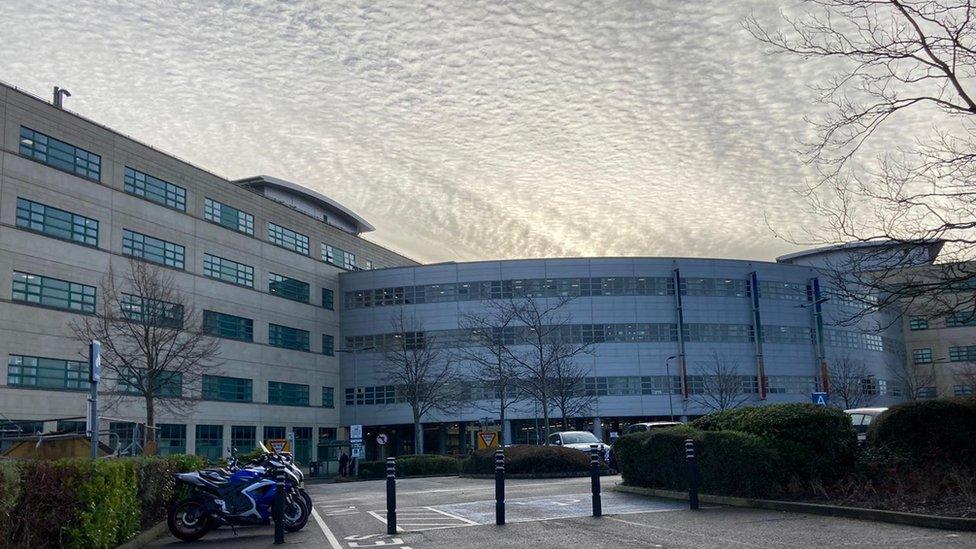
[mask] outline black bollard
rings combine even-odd
[[[504,483],[505,479],[504,464],[504,450],[498,449],[495,454],[495,486],[496,504],[495,508],[496,516],[496,525],[505,525],[505,492]]]
[[[597,444],[590,445],[591,453],[591,458],[590,462],[591,468],[592,509],[593,516],[598,517],[602,516],[602,505],[600,481],[600,453]]]
[[[685,440],[685,445],[687,466],[689,494],[689,504],[691,510],[699,510],[699,497],[700,477],[695,454],[694,441],[690,438]]]
[[[285,494],[285,471],[278,467],[275,471],[275,498],[273,504],[274,536],[274,544],[279,545],[284,543],[284,516]]]
[[[395,486],[396,472],[396,467],[395,458],[389,457],[387,461],[387,532],[390,536],[397,534],[396,517],[396,490]]]

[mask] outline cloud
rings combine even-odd
[[[0,79],[44,96],[55,83],[73,91],[68,108],[233,179],[263,172],[304,184],[344,203],[379,227],[369,238],[424,261],[580,255],[656,255],[770,258],[791,248],[768,231],[764,217],[785,230],[814,222],[793,187],[809,175],[793,150],[808,129],[803,121],[813,99],[806,83],[821,76],[816,68],[769,57],[738,23],[752,10],[775,16],[776,3],[740,1],[712,3],[565,0],[545,2],[242,2],[72,2],[45,1],[0,2]]]

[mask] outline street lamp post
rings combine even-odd
[[[669,364],[672,359],[678,358],[678,355],[672,355],[667,358],[665,362],[666,368],[666,388],[668,396],[669,405],[670,421],[674,422],[674,418],[672,396],[672,392],[670,371]]]

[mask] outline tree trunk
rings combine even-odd
[[[506,410],[507,406],[504,399],[504,391],[503,393],[503,397],[500,402],[500,406],[499,425],[501,430],[500,435],[501,446],[504,447],[506,444],[510,444],[510,441],[505,441],[505,422]]]
[[[155,434],[155,421],[154,398],[149,393],[146,397],[146,424],[145,431],[143,435],[143,454],[156,455]]]
[[[550,428],[549,421],[550,417],[549,410],[549,405],[544,398],[542,405],[543,419],[543,423],[544,445],[549,445],[549,440]]]
[[[414,454],[419,455],[424,453],[424,433],[423,428],[419,414],[415,411],[413,415],[414,417],[414,436],[415,440],[414,449]]]

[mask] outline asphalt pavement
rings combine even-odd
[[[371,547],[484,549],[514,547],[535,549],[573,547],[600,548],[643,547],[720,548],[852,547],[871,548],[976,547],[976,532],[954,532],[822,516],[717,506],[690,512],[686,503],[613,492],[609,489],[620,477],[603,477],[603,518],[592,518],[589,478],[506,481],[506,526],[494,525],[494,480],[444,477],[397,480],[398,534],[386,535],[385,481],[310,485],[308,489],[316,509],[304,531],[286,536],[287,546],[338,549]],[[152,546],[234,548],[273,547],[273,528],[267,527],[238,528],[236,534],[226,526],[189,545],[168,536],[155,542]]]

